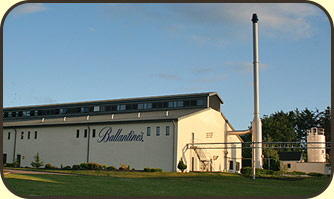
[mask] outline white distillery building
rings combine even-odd
[[[221,112],[222,99],[216,92],[201,93],[139,98],[59,104],[3,108],[3,163],[11,163],[17,160],[21,167],[30,167],[34,156],[39,153],[42,161],[58,167],[69,166],[86,162],[93,162],[118,167],[122,165],[128,165],[132,168],[140,170],[146,167],[160,168],[166,171],[178,171],[177,165],[181,157],[187,166],[187,171],[217,171],[240,172],[242,155],[241,147],[242,139],[235,133],[233,128]],[[193,143],[223,143],[225,142],[240,143],[239,147],[224,149],[206,149],[194,147]]]

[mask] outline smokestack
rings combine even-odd
[[[253,151],[253,159],[255,168],[262,168],[262,125],[260,117],[259,102],[259,71],[258,50],[258,19],[257,14],[253,14],[252,18],[253,26],[253,62],[254,84],[254,116],[252,124],[252,141],[255,142],[255,148]]]

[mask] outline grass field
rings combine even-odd
[[[5,183],[13,192],[22,196],[93,196],[120,195],[125,196],[138,195],[152,195],[156,196],[161,195],[178,195],[199,196],[203,195],[238,196],[313,196],[321,192],[331,178],[327,176],[319,177],[291,179],[289,180],[258,178],[256,180],[236,174],[220,173],[189,173],[161,172],[154,173],[138,172],[98,171],[67,171],[78,175],[69,175],[23,174],[5,174]]]

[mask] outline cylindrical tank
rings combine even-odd
[[[314,127],[307,131],[307,147],[308,162],[326,162],[326,152],[325,137],[325,133],[323,128],[318,128]]]

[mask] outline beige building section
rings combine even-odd
[[[282,169],[284,165],[287,169],[287,172],[291,172],[298,171],[308,173],[314,173],[329,174],[331,173],[329,165],[327,163],[319,162],[305,162],[287,161],[281,161],[281,167]]]
[[[228,135],[228,131],[232,131],[231,126],[226,121],[221,113],[208,108],[195,114],[188,115],[179,119],[178,126],[179,131],[178,134],[178,139],[177,148],[181,149],[183,150],[178,150],[177,159],[179,160],[182,158],[188,166],[186,171],[223,171],[238,172],[241,167],[241,143],[242,141],[238,135]],[[224,143],[226,142],[236,142],[240,143],[239,146],[233,149],[210,149],[210,143]],[[200,145],[204,148],[202,150],[199,146],[192,147],[191,143],[209,143],[206,145]],[[230,170],[230,164],[232,165]]]
[[[177,164],[181,157],[188,166],[187,171],[219,171],[238,172],[241,167],[241,148],[235,149],[202,149],[194,150],[189,147],[191,143],[202,143],[243,142],[238,135],[228,135],[228,131],[233,130],[221,113],[211,108],[192,110],[178,116],[179,111],[168,111],[154,112],[156,118],[158,114],[160,119],[156,120],[149,111],[138,115],[133,113],[71,118],[57,118],[26,122],[7,122],[3,131],[3,152],[7,157],[7,162],[12,162],[19,157],[21,167],[31,167],[33,156],[39,153],[42,161],[60,167],[70,166],[86,162],[94,162],[111,166],[119,167],[123,164],[130,165],[131,168],[142,169],[146,167],[161,168],[165,171],[178,171]],[[132,132],[136,135],[142,135],[142,140],[136,141],[106,141],[108,136],[114,135],[121,129],[120,135],[127,135]],[[148,136],[148,127],[151,131]],[[157,132],[158,128],[160,132],[158,136]]]

